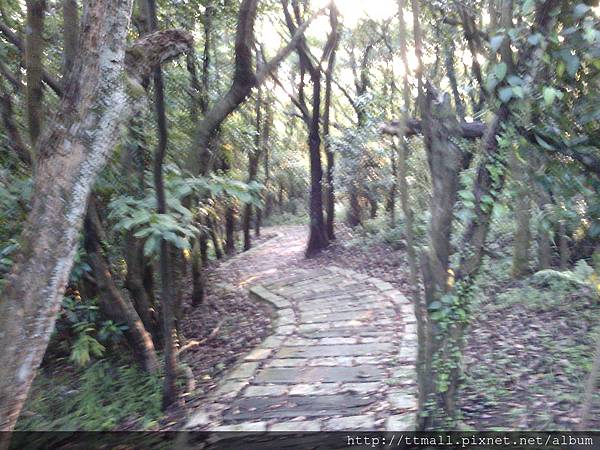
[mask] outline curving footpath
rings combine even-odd
[[[414,429],[417,402],[415,361],[417,352],[416,327],[413,308],[407,298],[386,282],[340,267],[305,268],[300,264],[304,231],[288,230],[249,253],[243,254],[231,260],[241,268],[238,283],[229,287],[249,289],[255,299],[268,302],[273,306],[276,316],[275,332],[251,352],[230,371],[202,408],[194,413],[186,425],[186,429],[220,431],[296,431],[351,430],[401,431]],[[255,277],[248,273],[256,263],[262,268],[262,276]]]

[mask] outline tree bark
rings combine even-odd
[[[60,126],[50,127],[40,140],[37,165],[32,204],[21,240],[22,248],[8,280],[0,307],[0,385],[0,431],[12,430],[44,353],[53,328],[78,242],[78,234],[92,183],[116,141],[118,120],[125,106],[125,96],[122,84],[122,70],[125,51],[125,38],[131,4],[123,0],[105,0],[86,5],[83,21],[88,29],[77,65],[79,69],[78,90],[71,91],[63,101],[55,122]],[[110,110],[100,106],[111,103]]]
[[[173,31],[155,35],[134,44],[135,52],[128,56],[127,77],[124,70],[126,36],[131,12],[131,0],[96,0],[83,3],[82,28],[86,30],[73,69],[78,75],[63,97],[57,112],[48,123],[53,123],[40,136],[35,152],[37,160],[31,207],[20,241],[21,247],[5,286],[0,306],[0,394],[0,430],[7,431],[13,428],[43,355],[53,329],[75,253],[91,187],[119,138],[119,126],[126,117],[128,99],[124,84],[125,78],[134,86],[155,64],[173,57],[189,47],[192,38],[187,33]],[[130,92],[130,99],[137,99],[136,91]]]
[[[27,88],[26,92],[27,102],[27,115],[30,141],[33,149],[38,139],[42,129],[43,103],[43,95],[42,84],[44,39],[43,40],[44,17],[46,6],[46,0],[27,0],[26,4],[27,10],[27,27],[28,31],[26,35],[25,46],[25,56]]]
[[[229,256],[235,255],[236,250],[235,239],[236,215],[236,210],[234,205],[230,204],[234,199],[230,199],[226,207],[225,218],[225,254]]]
[[[174,319],[175,301],[174,282],[171,253],[168,242],[163,238],[160,242],[160,258],[159,262],[161,281],[161,308],[163,340],[163,349],[165,361],[165,371],[162,400],[163,409],[165,409],[177,399],[177,352],[175,346],[175,334]],[[154,69],[153,77],[154,87],[154,102],[157,122],[158,144],[155,151],[154,166],[154,181],[158,214],[168,214],[163,174],[163,165],[167,150],[168,142],[168,131],[167,127],[162,70],[159,66]],[[155,0],[148,0],[149,25],[150,31],[156,31],[158,26]]]
[[[64,48],[63,53],[63,89],[68,87],[68,75],[72,68],[77,51],[79,38],[79,20],[77,0],[62,0],[63,16],[63,43]]]
[[[310,166],[311,181],[310,202],[310,224],[309,239],[305,253],[307,257],[312,257],[328,246],[327,234],[324,225],[323,206],[322,183],[323,174],[321,160],[321,140],[319,131],[320,113],[320,98],[321,94],[320,79],[320,71],[310,75],[313,86],[312,113],[312,119],[309,131],[309,144]]]
[[[560,264],[560,270],[564,271],[568,269],[569,262],[570,258],[569,238],[566,225],[565,220],[559,220],[559,242]]]
[[[514,211],[516,222],[516,228],[513,247],[512,270],[512,275],[515,279],[524,276],[529,270],[529,261],[530,257],[529,253],[530,241],[530,201],[528,197],[524,165],[519,161],[514,151],[509,157],[510,170],[514,181],[516,192],[516,196],[514,206]]]
[[[539,223],[537,229],[538,259],[538,266],[537,270],[549,269],[551,267],[552,259],[552,240],[551,227],[546,227],[543,223]],[[549,193],[542,187],[538,187],[538,207],[543,212],[546,208],[546,206],[551,204],[551,198]]]
[[[214,8],[207,6],[204,16],[204,28],[205,42],[203,58],[203,62],[202,85],[199,80],[196,69],[196,55],[192,52],[188,53],[186,63],[190,78],[190,119],[193,124],[197,123],[199,119],[198,109],[205,113],[208,103],[208,75],[210,56],[210,46],[212,15]],[[199,236],[192,241],[191,262],[192,288],[192,295],[191,302],[192,306],[198,306],[203,302],[205,293],[204,284],[203,265],[207,264],[208,260],[207,245],[207,234],[203,229]],[[199,201],[195,194],[185,200],[188,207]],[[203,161],[202,166],[208,169],[209,152],[207,147],[206,151],[207,155],[201,157]],[[200,218],[198,221],[202,227],[202,221]]]
[[[325,76],[325,91],[323,121],[323,128],[324,148],[326,156],[326,229],[327,237],[330,241],[335,240],[335,233],[334,229],[335,217],[335,190],[334,181],[335,159],[331,144],[330,129],[330,123],[332,92],[332,82],[336,59],[337,48],[339,44],[339,36],[337,12],[334,4],[330,14],[331,31],[334,35],[333,40],[333,47],[329,56]]]
[[[223,253],[221,240],[215,228],[216,226],[213,220],[209,217],[207,220],[207,225],[209,229],[209,233],[213,244],[213,251],[214,249],[216,259],[219,260],[223,258]]]
[[[255,132],[254,149],[249,149],[248,160],[248,183],[255,181],[258,171],[258,167],[261,150],[262,114],[262,91],[259,86],[256,94],[255,117]],[[253,208],[251,203],[244,204],[243,226],[244,240],[244,251],[251,249],[251,233]]]

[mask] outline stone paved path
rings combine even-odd
[[[301,264],[306,232],[297,228],[284,229],[285,233],[250,252],[232,259],[227,265],[235,264],[236,276],[229,280],[231,289],[249,289],[256,301],[266,301],[274,306],[276,317],[275,332],[249,354],[227,375],[202,409],[194,413],[187,424],[187,429],[225,431],[411,430],[414,426],[416,403],[415,367],[416,349],[416,327],[412,307],[407,299],[390,284],[350,270],[336,267],[306,268]]]

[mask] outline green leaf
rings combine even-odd
[[[548,150],[554,150],[553,146],[548,143],[539,136],[540,135],[535,134],[535,138],[539,145],[544,148]]]
[[[525,94],[524,95],[524,91],[523,87],[519,86],[515,86],[513,87],[512,88],[512,93],[514,97],[521,99],[523,99]]]
[[[535,33],[535,34],[530,35],[527,40],[531,45],[536,46],[542,41],[543,36],[539,33]]]
[[[573,15],[575,19],[578,19],[584,16],[590,9],[588,5],[581,3],[577,5],[576,5],[574,9]]]
[[[499,90],[498,95],[500,100],[504,103],[506,103],[512,98],[513,94],[513,88],[511,87],[504,87]]]
[[[519,77],[515,75],[509,75],[507,79],[508,83],[512,86],[522,86],[523,84],[523,80]]]
[[[526,0],[523,5],[523,14],[527,15],[532,13],[534,11],[535,5],[535,0]]]
[[[145,256],[151,256],[151,255],[156,253],[158,249],[158,244],[159,240],[157,236],[156,235],[152,235],[152,236],[148,238],[144,244],[143,251]]]
[[[572,56],[566,61],[566,65],[567,73],[572,77],[576,74],[578,70],[580,65],[580,61],[578,57],[574,55],[570,55]]]
[[[505,77],[507,73],[507,68],[508,70],[507,64],[503,62],[496,64],[494,68],[494,72],[498,81],[502,81]]]
[[[443,306],[442,305],[439,301],[434,301],[429,305],[428,309],[434,311],[439,309]]]
[[[469,190],[464,190],[459,192],[459,197],[464,201],[470,202],[474,202],[475,198],[473,193]]]
[[[494,202],[493,198],[490,195],[486,194],[481,197],[481,199],[482,203],[491,204],[495,203]]]
[[[486,79],[486,89],[489,93],[493,93],[493,92],[495,88],[498,84],[498,80],[496,78],[494,73],[489,73]]]
[[[543,96],[545,104],[548,106],[552,105],[556,97],[556,89],[555,89],[551,87],[544,87],[543,90]]]
[[[502,44],[504,37],[503,35],[495,35],[497,36],[493,36],[490,40],[490,45],[493,51],[497,51]]]

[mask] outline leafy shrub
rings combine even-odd
[[[584,260],[579,260],[572,271],[559,271],[548,269],[540,271],[534,274],[531,279],[533,283],[539,286],[548,287],[558,290],[563,290],[571,288],[593,288],[594,272],[593,268],[587,264]]]
[[[122,324],[116,324],[110,320],[104,320],[98,310],[95,299],[83,301],[77,296],[66,296],[63,300],[61,314],[57,323],[57,333],[60,337],[60,345],[69,355],[69,360],[79,367],[87,366],[93,358],[103,357],[107,345],[114,345],[121,341],[127,326]]]
[[[293,225],[305,225],[309,223],[309,219],[308,214],[304,211],[300,211],[302,213],[294,214],[287,212],[280,214],[270,216],[269,218],[265,220],[265,226]]]

